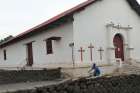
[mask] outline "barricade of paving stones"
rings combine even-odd
[[[104,77],[93,79],[87,79],[83,78],[78,80],[73,81],[69,81],[56,85],[46,86],[38,88],[22,91],[12,92],[15,93],[140,93],[140,76],[136,75],[130,75],[128,76],[124,76],[108,77]]]
[[[52,80],[57,79],[61,77],[61,69],[57,68],[59,69],[52,69],[36,70],[20,70],[4,71],[0,71],[0,84],[6,84],[13,83],[26,82],[41,81]]]

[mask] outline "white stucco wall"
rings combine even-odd
[[[61,63],[63,64],[68,63],[68,64],[72,64],[72,50],[69,46],[70,42],[74,42],[74,53],[75,63],[82,64],[87,64],[91,63],[90,58],[90,50],[88,47],[91,42],[94,47],[93,52],[93,62],[95,62],[99,64],[104,64],[115,61],[115,54],[113,48],[114,48],[113,43],[113,38],[115,34],[120,33],[124,38],[124,45],[127,44],[129,48],[130,48],[134,49],[129,52],[127,50],[125,45],[124,48],[125,58],[128,58],[128,56],[132,58],[140,61],[140,53],[139,49],[140,45],[139,40],[140,21],[140,17],[136,14],[134,10],[132,10],[126,0],[101,0],[87,7],[83,10],[74,14],[74,22],[68,23],[59,27],[50,30],[32,37],[28,38],[4,48],[5,49],[7,50],[7,59],[5,62],[3,59],[3,49],[0,50],[0,65],[3,66],[21,66],[25,64],[26,58],[26,48],[25,44],[31,41],[36,41],[33,43],[33,47],[34,65],[32,66],[47,66],[51,64],[58,64],[62,66]],[[63,38],[59,41],[53,41],[53,52],[55,53],[48,55],[46,53],[46,44],[43,40],[52,36],[59,36]],[[112,22],[113,22],[115,26],[120,25],[123,27],[127,27],[129,24],[133,29],[128,30],[124,29],[118,29],[111,27],[107,28],[107,24],[111,23]],[[83,54],[83,62],[81,62],[80,57],[80,52],[77,51],[81,48],[82,46],[85,51]],[[101,46],[104,50],[103,54],[103,58],[104,59],[100,60],[100,54],[98,50]],[[113,50],[108,50],[109,48]],[[126,53],[131,53],[129,54]]]
[[[93,44],[95,48],[93,50],[93,59],[95,63],[101,64],[108,63],[108,58],[113,61],[115,57],[115,54],[113,53],[110,54],[111,57],[109,57],[108,48],[111,47],[113,48],[113,38],[116,33],[118,33],[122,34],[125,40],[124,44],[127,43],[128,43],[130,48],[134,48],[135,49],[131,50],[131,57],[135,59],[140,59],[140,53],[139,49],[140,45],[139,40],[140,21],[140,17],[136,14],[134,10],[132,10],[126,0],[102,0],[100,1],[87,7],[82,11],[79,12],[74,15],[74,32],[75,52],[75,60],[76,62],[85,63],[89,63],[90,61],[90,53],[88,47],[90,44],[91,43]],[[126,27],[129,25],[133,28],[129,32],[122,29],[121,30],[115,29],[111,29],[111,31],[109,32],[106,26],[106,25],[111,22],[112,22],[116,25],[120,24],[121,26]],[[86,50],[83,54],[84,56],[83,62],[80,62],[80,53],[78,52],[78,48],[79,50],[81,46],[82,47]],[[101,61],[99,57],[100,57],[99,53],[98,51],[99,47],[104,47],[102,48],[106,51],[103,52],[103,60]],[[128,33],[127,35],[128,32],[130,36],[129,37],[130,37],[128,41]],[[108,41],[108,36],[112,37]],[[108,42],[112,42],[112,44],[109,44]],[[112,50],[113,52],[115,51],[113,50]]]
[[[69,65],[72,61],[71,55],[71,48],[69,47],[69,43],[73,42],[73,26],[72,22],[70,22],[53,29],[47,31],[31,37],[23,40],[19,42],[15,43],[0,50],[0,65],[3,66],[22,66],[26,64],[26,46],[25,44],[29,42],[34,41],[32,47],[33,45],[33,51],[34,65],[32,66],[40,67],[38,66],[42,66],[44,67],[49,65],[50,64],[51,64],[69,63]],[[53,41],[53,54],[51,54],[47,55],[46,50],[46,42],[42,40],[44,40],[52,36],[55,36],[62,37],[60,41]],[[6,49],[7,53],[7,60],[5,61],[4,62],[3,53],[3,49]]]

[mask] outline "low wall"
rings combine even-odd
[[[76,67],[74,68],[62,68],[62,71],[65,75],[65,73],[69,74],[69,77],[74,78],[86,77],[89,76],[89,69],[90,71],[91,67]],[[116,71],[117,66],[111,66],[107,65],[109,66],[105,65],[107,66],[100,66],[99,68],[101,72],[101,75],[113,74],[112,73],[115,69]]]
[[[4,71],[0,71],[0,84],[6,84],[13,83],[26,82],[41,81],[52,80],[57,79],[61,77],[61,72],[60,70],[62,69],[57,68],[59,69],[52,69],[36,70],[16,70]]]
[[[60,84],[55,85],[47,86],[42,87],[29,90],[25,90],[14,92],[11,93],[139,93],[140,91],[140,76],[136,75],[130,75],[128,76],[124,76],[108,77],[104,77],[93,79],[89,79],[83,78],[78,80],[70,81],[65,82]]]

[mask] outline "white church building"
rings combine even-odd
[[[127,62],[129,60],[134,60],[140,63],[140,7],[136,0],[88,0],[70,9],[35,27],[28,30],[9,40],[5,42],[0,45],[0,67],[21,67],[25,66],[38,67],[43,67],[56,66],[60,67],[71,66],[86,66],[92,63],[96,63],[99,65],[109,65],[115,63],[119,61],[123,62]]]

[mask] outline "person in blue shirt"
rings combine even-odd
[[[93,71],[92,75],[93,73],[93,76],[99,76],[101,72],[100,71],[100,70],[96,65],[94,62],[91,68],[90,72]]]

